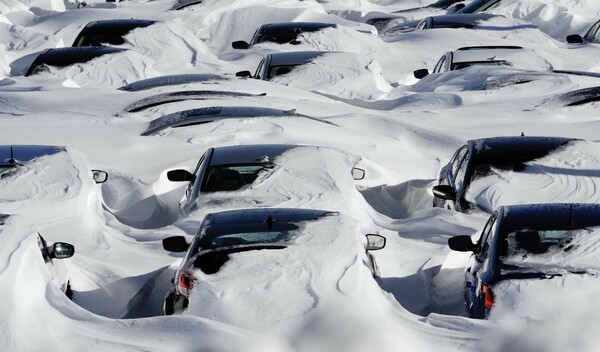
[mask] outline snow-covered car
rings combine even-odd
[[[597,280],[596,275],[591,270],[597,270],[597,243],[600,232],[600,204],[556,203],[502,206],[491,215],[476,244],[472,243],[471,237],[467,235],[453,237],[448,240],[449,247],[454,251],[472,252],[465,274],[465,297],[469,314],[473,318],[487,318],[498,301],[512,301],[512,305],[518,304],[510,298],[510,294],[515,294],[514,290],[524,290],[535,298],[541,294],[532,285],[539,285],[539,280],[552,280],[548,289],[565,291],[572,288],[562,286],[569,276],[586,276],[593,280]]]
[[[546,62],[532,51],[518,46],[471,46],[469,47],[463,47],[456,50],[447,52],[439,59],[431,73],[442,73],[462,69],[473,66],[506,66],[527,69],[543,69]],[[414,77],[420,79],[430,74],[429,69],[424,69],[414,70]]]
[[[130,104],[124,108],[124,112],[136,112],[160,105],[183,101],[198,100],[209,100],[222,98],[241,97],[257,97],[266,96],[266,93],[256,94],[232,91],[202,90],[187,90],[183,91],[177,91],[161,93],[143,98]]]
[[[72,298],[72,292],[67,269],[60,260],[72,257],[75,251],[74,246],[68,243],[62,242],[56,242],[51,245],[48,244],[41,234],[38,234],[37,239],[38,245],[43,259],[50,273],[51,280],[54,286],[61,290],[68,298]]]
[[[267,42],[272,42],[282,44],[299,44],[298,37],[301,33],[308,32],[315,32],[327,28],[336,28],[337,24],[316,22],[291,22],[287,23],[275,23],[265,24],[259,27],[255,32],[250,42],[241,41],[236,41],[231,44],[234,49],[247,49],[258,43]]]
[[[57,146],[31,145],[0,145],[0,180],[15,177],[19,174],[19,167],[25,164],[33,161],[38,158],[66,151],[65,147]],[[95,183],[103,183],[107,181],[108,177],[108,172],[101,170],[91,170],[92,178]]]
[[[434,16],[430,16],[423,19],[419,22],[415,28],[415,30],[423,30],[445,28],[474,28],[484,21],[497,17],[501,17],[501,16],[482,13],[471,13],[467,14],[446,15]]]
[[[141,135],[146,136],[153,135],[168,128],[177,128],[203,124],[226,119],[241,119],[259,117],[296,116],[310,118],[309,116],[298,114],[295,109],[286,110],[249,106],[212,106],[200,108],[180,111],[159,117],[151,121],[148,127]]]
[[[279,166],[279,157],[285,153],[295,149],[306,148],[318,148],[309,146],[270,144],[244,145],[210,148],[202,155],[193,172],[183,169],[172,170],[167,173],[168,179],[173,182],[190,182],[179,205],[182,214],[187,214],[197,208],[198,199],[215,192],[233,192],[253,184],[258,179],[269,177],[274,169]],[[354,167],[350,172],[355,180],[363,179],[364,175],[364,170]],[[287,160],[286,164],[293,164],[293,161]]]
[[[155,23],[156,21],[139,19],[116,19],[112,20],[101,20],[88,23],[80,32],[74,41],[72,47],[92,46],[113,45],[121,45],[125,43],[124,36],[134,29],[147,27]]]
[[[219,80],[224,78],[214,74],[178,74],[176,75],[171,75],[161,76],[144,79],[123,85],[117,89],[130,92],[135,92],[162,87],[191,84],[189,83],[209,82]]]
[[[600,43],[600,21],[593,24],[583,37],[579,34],[572,34],[567,36],[566,39],[567,43],[573,44],[596,43]]]
[[[258,65],[254,75],[252,75],[250,71],[241,71],[236,73],[236,76],[241,77],[250,77],[263,80],[269,80],[274,77],[288,73],[295,67],[309,62],[313,59],[322,55],[327,52],[319,51],[294,51],[292,52],[288,52],[267,54],[260,62]]]
[[[539,201],[544,203],[565,201],[582,202],[596,202],[596,195],[587,193],[583,190],[578,190],[577,183],[591,183],[591,188],[599,181],[596,173],[583,173],[568,161],[579,158],[594,167],[594,161],[598,155],[597,146],[593,143],[569,138],[553,137],[516,136],[518,137],[496,137],[471,140],[457,150],[448,163],[440,171],[438,185],[433,187],[434,205],[462,212],[468,212],[476,208],[490,213],[500,205],[531,203]],[[572,146],[576,156],[567,148]]]
[[[263,319],[274,313],[288,317],[296,308],[285,303],[293,296],[302,296],[301,290],[311,295],[321,295],[320,286],[337,285],[340,278],[331,277],[329,273],[343,273],[359,264],[369,270],[373,276],[377,276],[377,265],[368,251],[382,249],[385,245],[385,236],[370,234],[363,240],[353,222],[336,212],[317,210],[282,208],[261,208],[236,210],[207,214],[192,242],[188,244],[183,236],[170,237],[163,240],[164,249],[173,252],[187,252],[176,272],[173,280],[174,286],[165,298],[163,313],[167,315],[189,309],[189,314],[194,314],[239,326],[245,326],[255,318],[254,327],[271,323]],[[230,302],[239,300],[257,308],[256,313],[266,309],[272,313],[253,315],[251,306],[245,308],[245,316],[236,318],[236,311],[228,311]],[[220,299],[217,291],[227,291],[227,298]],[[305,286],[297,283],[309,277],[311,282]],[[327,258],[327,263],[320,261]]]
[[[101,56],[109,54],[113,54],[125,51],[127,49],[105,46],[85,46],[81,47],[70,47],[46,49],[39,54],[27,70],[24,76],[30,76],[42,72],[48,71],[48,66],[59,67],[64,67],[79,63],[84,63]]]

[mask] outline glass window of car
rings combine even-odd
[[[437,73],[441,72],[442,68],[444,67],[444,63],[446,59],[446,57],[445,55],[441,57],[438,62],[434,68],[433,73]]]
[[[600,30],[599,32],[600,26],[600,21],[594,24],[587,32],[585,37],[586,41],[596,43],[600,43]]]
[[[269,71],[266,79],[270,79],[276,76],[278,76],[286,74],[292,71],[292,70],[296,65],[285,65],[281,66],[273,66],[269,67]]]
[[[266,59],[262,59],[258,66],[254,76],[254,78],[259,79],[263,78],[262,77],[262,70],[265,60]]]
[[[452,175],[456,175],[457,172],[461,162],[462,162],[468,150],[468,146],[464,146],[456,152],[453,158],[451,163],[452,167],[451,171]]]
[[[493,235],[496,231],[496,227],[497,221],[496,223],[497,216],[492,216],[488,221],[482,232],[480,239],[478,243],[476,255],[477,255],[478,259],[482,261],[486,259],[489,253],[492,243],[493,239]]]
[[[463,159],[459,166],[458,170],[457,171],[453,176],[454,188],[458,191],[462,189],[465,182],[467,169],[468,165],[469,154],[468,149]]]
[[[241,188],[246,185],[253,183],[258,177],[261,172],[268,170],[273,169],[274,165],[270,163],[262,163],[258,164],[227,165],[215,166],[212,167],[208,170],[206,179],[201,192],[233,191]]]

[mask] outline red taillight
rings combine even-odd
[[[184,289],[190,289],[192,285],[192,281],[188,275],[189,274],[183,273],[179,275],[179,286]]]
[[[482,283],[481,287],[480,296],[483,301],[484,305],[487,309],[492,309],[492,307],[494,303],[495,295],[493,291],[489,285],[484,283]]]

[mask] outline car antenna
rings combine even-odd
[[[270,215],[269,215],[266,221],[267,224],[269,229],[271,229],[275,221],[274,220],[272,216]]]
[[[10,164],[16,164],[16,160],[14,158],[13,152],[13,148],[11,145],[10,150],[10,158],[8,162]]]

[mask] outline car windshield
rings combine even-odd
[[[269,244],[273,243],[284,244],[292,240],[297,233],[293,231],[286,230],[286,231],[239,232],[224,234],[211,238],[210,244],[204,243],[203,248],[216,248],[232,246],[258,244]]]
[[[577,271],[584,271],[590,269],[600,269],[600,258],[593,254],[600,246],[600,227],[583,229],[566,230],[540,230],[527,228],[511,232],[507,236],[503,246],[500,258],[504,264],[518,267],[542,270],[550,268]]]
[[[274,77],[286,74],[292,71],[292,69],[299,65],[284,65],[280,66],[270,66],[267,78],[269,79]]]
[[[72,45],[76,47],[83,46],[100,46],[109,44],[112,45],[121,45],[125,43],[124,39],[121,35],[117,34],[105,33],[93,33],[87,35],[81,36],[77,42]]]
[[[225,165],[211,167],[208,171],[207,176],[203,185],[202,192],[233,191],[241,188],[254,182],[263,171],[272,170],[275,166],[271,163],[261,163],[257,164]]]
[[[258,36],[257,43],[264,42],[273,42],[277,43],[282,44],[288,43],[296,39],[297,35],[302,31],[298,28],[288,28],[284,29],[279,28],[275,29],[268,29],[264,31]]]
[[[451,70],[458,70],[474,66],[512,66],[508,61],[504,60],[495,60],[491,61],[489,60],[487,61],[481,61],[463,62],[453,63],[451,67]]]

